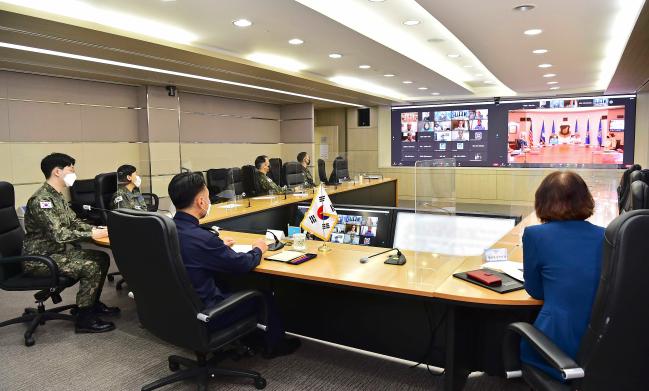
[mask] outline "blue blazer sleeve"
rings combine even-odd
[[[209,240],[204,243],[202,266],[210,270],[218,272],[241,273],[245,273],[254,269],[260,262],[262,253],[260,249],[254,248],[250,251],[246,253],[238,253],[228,246],[217,236],[212,236]]]
[[[532,233],[526,228],[523,235],[523,247],[524,269],[524,286],[526,291],[535,299],[543,300],[544,296],[543,292],[542,273],[538,252],[535,245],[535,241]]]

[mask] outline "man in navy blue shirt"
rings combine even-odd
[[[254,241],[252,250],[246,253],[238,253],[231,248],[235,240],[226,237],[220,238],[218,234],[199,225],[199,219],[208,215],[211,207],[208,190],[201,172],[177,174],[171,181],[168,187],[168,192],[177,211],[174,218],[176,224],[182,259],[193,287],[205,306],[209,307],[221,301],[230,295],[224,285],[219,283],[218,277],[233,274],[250,272],[259,264],[263,253],[268,249],[265,239],[261,238]],[[291,353],[299,347],[300,341],[295,338],[286,338],[282,324],[270,294],[265,293],[268,310],[267,330],[265,334],[266,346],[265,357],[273,357]],[[248,305],[242,305],[210,322],[210,328],[214,330],[225,328],[240,319],[257,311],[256,305],[252,303]]]

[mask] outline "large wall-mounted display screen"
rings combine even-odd
[[[529,99],[518,101],[504,101],[499,104],[492,103],[440,106],[392,107],[392,166],[413,166],[416,161],[453,158],[459,167],[547,167],[558,164],[577,164],[621,168],[633,163],[633,151],[635,131],[635,96],[576,97],[555,99]]]

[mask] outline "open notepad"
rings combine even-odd
[[[264,259],[282,262],[288,262],[296,258],[300,257],[304,255],[304,253],[296,251],[287,250],[267,257]]]
[[[233,250],[238,253],[246,253],[252,250],[252,245],[234,244],[232,247]]]

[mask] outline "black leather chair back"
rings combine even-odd
[[[235,192],[235,194],[240,195],[245,192],[244,189],[241,168],[237,167],[234,167],[230,170],[232,170],[232,175],[233,185]]]
[[[95,177],[95,201],[96,207],[107,210],[110,209],[110,202],[112,197],[117,190],[117,172],[111,172],[99,174]],[[107,225],[107,212],[100,210],[98,210],[103,225]]]
[[[24,236],[24,232],[19,222],[15,208],[15,195],[13,185],[7,182],[2,181],[0,184],[0,258],[21,255]],[[4,265],[0,263],[0,283],[22,273],[22,268],[20,264],[12,263]]]
[[[305,180],[305,176],[300,163],[296,162],[288,162],[284,164],[285,180],[286,185],[289,186],[304,185]]]
[[[70,189],[71,207],[79,218],[86,220],[88,220],[93,223],[99,224],[101,218],[97,210],[84,210],[83,205],[97,206],[95,200],[95,179],[84,179],[82,180],[76,180]]]
[[[630,189],[630,185],[632,181],[631,176],[635,171],[641,170],[641,165],[635,164],[630,167],[626,169],[621,178],[619,186],[617,187],[618,203],[618,208],[620,213],[623,211],[629,210],[629,201],[628,201]]]
[[[632,183],[636,181],[642,181],[648,184],[649,184],[649,169],[639,169],[641,170],[636,170],[630,173],[629,178],[629,182]]]
[[[325,161],[322,159],[318,159],[317,163],[318,171],[318,175],[320,182],[325,183],[327,182],[327,178]]]
[[[254,196],[260,193],[258,186],[255,179],[256,173],[256,168],[251,165],[246,165],[241,168],[241,173],[242,179],[243,189],[246,194],[250,196]]]
[[[641,180],[637,180],[631,183],[628,206],[627,211],[642,209],[649,209],[649,185]]]
[[[284,186],[284,185],[281,173],[282,167],[282,158],[270,158],[269,160],[270,170],[268,176],[279,186]]]
[[[349,178],[348,164],[347,160],[339,156],[334,159],[333,164],[333,169],[330,178],[329,182],[334,183],[344,179]]]
[[[618,216],[607,226],[603,250],[602,272],[592,311],[590,322],[582,342],[577,361],[585,371],[586,376],[581,382],[581,390],[633,390],[646,389],[647,359],[649,352],[649,311],[646,306],[649,299],[646,278],[649,273],[649,263],[646,258],[649,253],[649,241],[646,236],[649,231],[649,210],[637,210]]]
[[[134,295],[140,323],[150,332],[166,342],[202,353],[208,345],[207,326],[195,316],[203,309],[202,303],[196,294],[187,275],[181,256],[175,223],[168,217],[153,213],[122,209],[109,214],[108,223],[111,246],[116,264]],[[138,237],[138,246],[133,246],[133,237]]]
[[[218,199],[218,194],[225,190],[232,180],[230,179],[232,170],[228,168],[221,168],[217,169],[211,169],[207,170],[206,177],[207,181],[207,186],[209,191],[210,199],[213,202]]]

